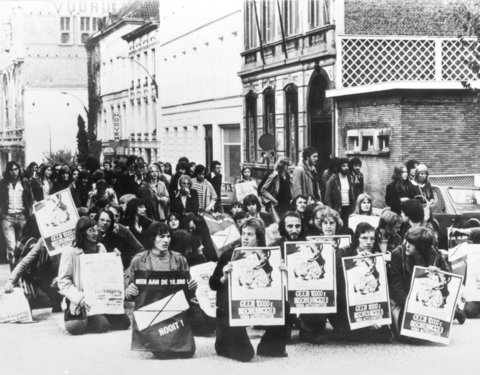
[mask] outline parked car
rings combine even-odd
[[[221,202],[223,209],[224,207],[225,212],[229,212],[233,204],[234,198],[234,187],[232,183],[230,182],[224,182],[222,183],[221,192]]]
[[[462,228],[475,227],[480,227],[480,187],[450,186],[437,186],[432,186],[435,200],[431,207],[431,213],[434,225],[439,234],[439,247],[447,250],[447,228],[452,227]]]

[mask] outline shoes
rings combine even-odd
[[[457,307],[456,311],[455,312],[454,318],[458,320],[458,321],[462,326],[465,322],[466,318],[465,312]]]
[[[257,349],[257,355],[262,356],[268,357],[272,357],[283,358],[288,357],[288,353],[286,351],[282,352],[278,352],[273,350],[267,349],[263,347],[259,346]]]
[[[299,338],[300,342],[305,342],[313,344],[319,344],[325,342],[325,335],[317,331],[308,331],[300,330]]]

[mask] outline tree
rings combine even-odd
[[[84,162],[89,155],[90,154],[89,139],[86,129],[85,122],[83,118],[79,114],[77,122],[78,130],[77,137],[78,159],[79,162]]]
[[[49,164],[63,164],[72,165],[76,163],[76,154],[70,150],[66,149],[62,149],[54,152],[46,152],[43,154],[45,161]]]

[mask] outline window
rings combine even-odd
[[[265,42],[270,42],[275,40],[276,33],[275,14],[275,7],[276,3],[272,1],[268,0],[262,0],[260,4],[259,3],[260,9],[261,21],[260,19],[261,27],[262,40],[265,44]]]
[[[258,46],[258,34],[257,23],[256,4],[254,1],[245,1],[245,46],[247,50]]]
[[[257,105],[256,101],[257,99],[256,95],[251,91],[246,97],[246,115],[245,124],[246,122],[245,131],[245,137],[246,157],[248,161],[253,162],[256,160],[257,150],[256,133],[257,135]]]
[[[224,181],[233,183],[239,175],[239,171],[238,167],[241,161],[241,147],[240,132],[240,128],[237,124],[237,126],[233,126],[223,127],[223,164],[225,173],[224,176]]]
[[[330,0],[309,0],[308,16],[309,18],[309,25],[311,29],[329,24],[330,24]]]
[[[364,128],[362,129],[353,129],[347,130],[347,146],[346,155],[380,155],[385,156],[390,154],[390,142],[391,130],[388,128]]]
[[[289,36],[297,34],[299,30],[299,4],[298,0],[283,0],[283,10],[282,14],[283,18],[284,30],[286,36]]]
[[[60,43],[63,44],[71,44],[72,42],[71,27],[71,18],[69,17],[60,17]]]
[[[275,94],[273,88],[268,88],[263,92],[264,104],[264,133],[275,135]]]
[[[99,30],[99,24],[100,18],[94,17],[80,17],[80,42],[81,44],[85,44],[87,39],[94,33]]]
[[[373,136],[363,136],[362,139],[362,151],[368,151],[373,150]]]
[[[285,90],[285,101],[286,105],[285,112],[285,152],[287,157],[288,157],[295,163],[297,162],[298,142],[298,92],[296,86],[290,84]]]

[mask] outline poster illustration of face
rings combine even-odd
[[[241,273],[238,276],[239,285],[250,289],[269,288],[272,284],[272,267],[269,261],[270,255],[270,251],[266,250],[257,250],[242,254],[245,258],[244,266]]]
[[[322,255],[323,245],[322,243],[307,243],[304,245],[296,245],[299,254],[293,267],[295,278],[299,278],[303,280],[318,280],[324,278],[325,272],[325,260]]]

